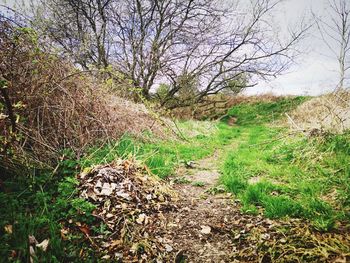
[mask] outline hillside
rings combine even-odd
[[[345,90],[344,90],[310,99],[310,100],[291,112],[291,119],[289,119],[290,125],[292,125],[294,129],[317,130],[334,133],[342,133],[350,128],[350,92]]]
[[[242,102],[228,111],[227,116],[220,121],[181,121],[176,124],[187,140],[161,139],[144,140],[129,135],[100,147],[89,147],[78,160],[68,154],[59,162],[55,171],[37,171],[36,177],[18,177],[14,180],[7,180],[2,183],[1,202],[1,228],[3,232],[0,242],[5,249],[1,251],[1,257],[10,261],[32,259],[43,261],[86,261],[100,258],[109,261],[122,260],[128,262],[159,260],[166,262],[173,261],[213,262],[252,261],[293,262],[297,259],[306,261],[329,262],[343,259],[350,250],[348,219],[350,205],[348,180],[350,157],[349,134],[306,136],[302,133],[289,130],[284,124],[285,114],[305,103],[306,98],[296,97],[264,102]],[[238,120],[233,126],[226,124],[231,115]],[[28,248],[34,251],[30,256]]]

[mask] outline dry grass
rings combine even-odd
[[[184,136],[186,138],[194,138],[200,136],[209,136],[214,135],[217,131],[218,129],[215,123],[216,122],[207,121],[203,121],[189,120],[191,121],[181,122],[176,121],[177,126],[179,130]],[[175,130],[176,127],[172,128]]]
[[[330,132],[335,133],[341,133],[350,128],[350,91],[338,91],[338,92],[329,94],[314,98],[306,102],[301,105],[295,110],[290,114],[290,124],[295,128],[303,130],[318,130]]]
[[[0,90],[0,157],[5,157],[10,154],[19,156],[24,153],[30,153],[36,160],[48,162],[58,157],[61,150],[68,148],[72,149],[78,154],[88,145],[110,139],[116,139],[125,133],[140,135],[146,130],[161,135],[162,129],[144,106],[133,103],[113,95],[98,77],[80,71],[73,67],[71,63],[40,48],[34,32],[26,29],[18,29],[6,23],[0,23],[0,80],[4,83]],[[24,151],[19,154],[18,150]]]

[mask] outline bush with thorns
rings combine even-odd
[[[0,154],[3,165],[9,157],[24,156],[24,152],[39,161],[44,161],[49,164],[58,157],[58,153],[67,148],[73,149],[78,154],[87,146],[105,139],[116,139],[126,132],[139,134],[146,130],[151,130],[159,133],[161,129],[143,106],[137,105],[115,96],[110,92],[101,78],[86,73],[76,68],[68,61],[55,54],[51,54],[33,30],[21,27],[17,27],[7,22],[0,22]]]

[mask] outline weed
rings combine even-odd
[[[247,214],[254,215],[258,215],[259,213],[259,212],[258,208],[254,205],[248,204],[249,205],[245,204],[244,204],[241,209],[241,211]]]
[[[212,195],[215,195],[221,193],[225,193],[226,189],[227,188],[223,185],[219,185],[211,187],[204,192]]]
[[[317,230],[320,231],[328,231],[334,228],[335,226],[335,220],[334,218],[320,217],[316,217],[312,222],[313,227]]]
[[[265,209],[264,213],[267,217],[272,218],[279,218],[287,216],[295,217],[299,217],[302,213],[303,209],[300,203],[294,200],[287,196],[266,196],[263,201],[263,205]]]
[[[219,179],[221,179],[221,183],[225,185],[228,190],[233,193],[237,194],[246,188],[247,184],[247,182],[244,178],[237,176],[231,176],[226,174]]]
[[[174,183],[179,184],[186,184],[191,183],[191,181],[184,177],[176,177],[173,181]]]
[[[251,185],[249,185],[242,196],[242,198],[243,204],[245,204],[262,205],[268,194],[272,191],[273,187],[272,184],[266,182],[263,183],[259,183]]]
[[[65,221],[92,223],[95,219],[91,215],[94,206],[86,201],[78,198],[76,190],[78,182],[74,177],[60,174],[56,174],[54,179],[50,172],[44,171],[35,171],[32,176],[15,178],[5,181],[4,185],[6,192],[0,192],[0,214],[1,212],[0,226],[1,232],[7,224],[12,226],[12,233],[1,233],[0,238],[1,249],[0,250],[0,258],[4,259],[8,259],[12,252],[10,251],[16,251],[16,260],[25,262],[29,261],[28,235],[33,235],[39,242],[45,239],[49,239],[49,248],[45,253],[41,251],[37,251],[34,260],[40,262],[50,262],[79,261],[76,252],[83,248],[87,253],[86,256],[91,256],[89,246],[85,243],[83,234],[78,233],[70,237],[69,242],[62,240],[61,233],[62,225]],[[66,174],[74,168],[76,163],[64,160],[59,170]],[[84,261],[84,257],[80,260]]]
[[[196,181],[198,182],[193,182],[192,185],[198,187],[203,187],[207,184],[206,183],[201,181]]]

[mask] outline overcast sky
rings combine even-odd
[[[306,54],[301,54],[296,64],[291,67],[288,73],[278,77],[268,83],[261,82],[255,87],[248,89],[246,93],[251,94],[262,93],[271,91],[278,94],[300,94],[317,95],[334,90],[339,77],[337,60],[332,53],[323,42],[316,26],[310,29],[309,36],[302,42],[302,49],[306,50]],[[276,18],[281,26],[281,30],[286,30],[286,25],[292,25],[303,16],[307,19],[312,19],[311,10],[316,14],[324,19],[329,19],[329,7],[326,0],[288,0],[281,6]]]
[[[297,63],[290,68],[288,72],[271,81],[267,82],[261,81],[257,86],[247,89],[244,93],[251,94],[256,94],[270,92],[277,94],[310,95],[317,95],[334,90],[338,79],[338,67],[337,60],[324,43],[319,34],[316,25],[310,31],[308,36],[301,44],[301,48],[306,51],[298,57]],[[329,8],[326,0],[285,0],[275,12],[275,22],[280,28],[281,32],[287,32],[288,26],[291,26],[304,17],[307,21],[311,19],[311,10],[316,14],[327,20]],[[21,0],[0,0],[0,3],[5,3],[10,6],[24,2]],[[249,0],[241,0],[243,3]],[[25,3],[29,0],[24,0]]]

